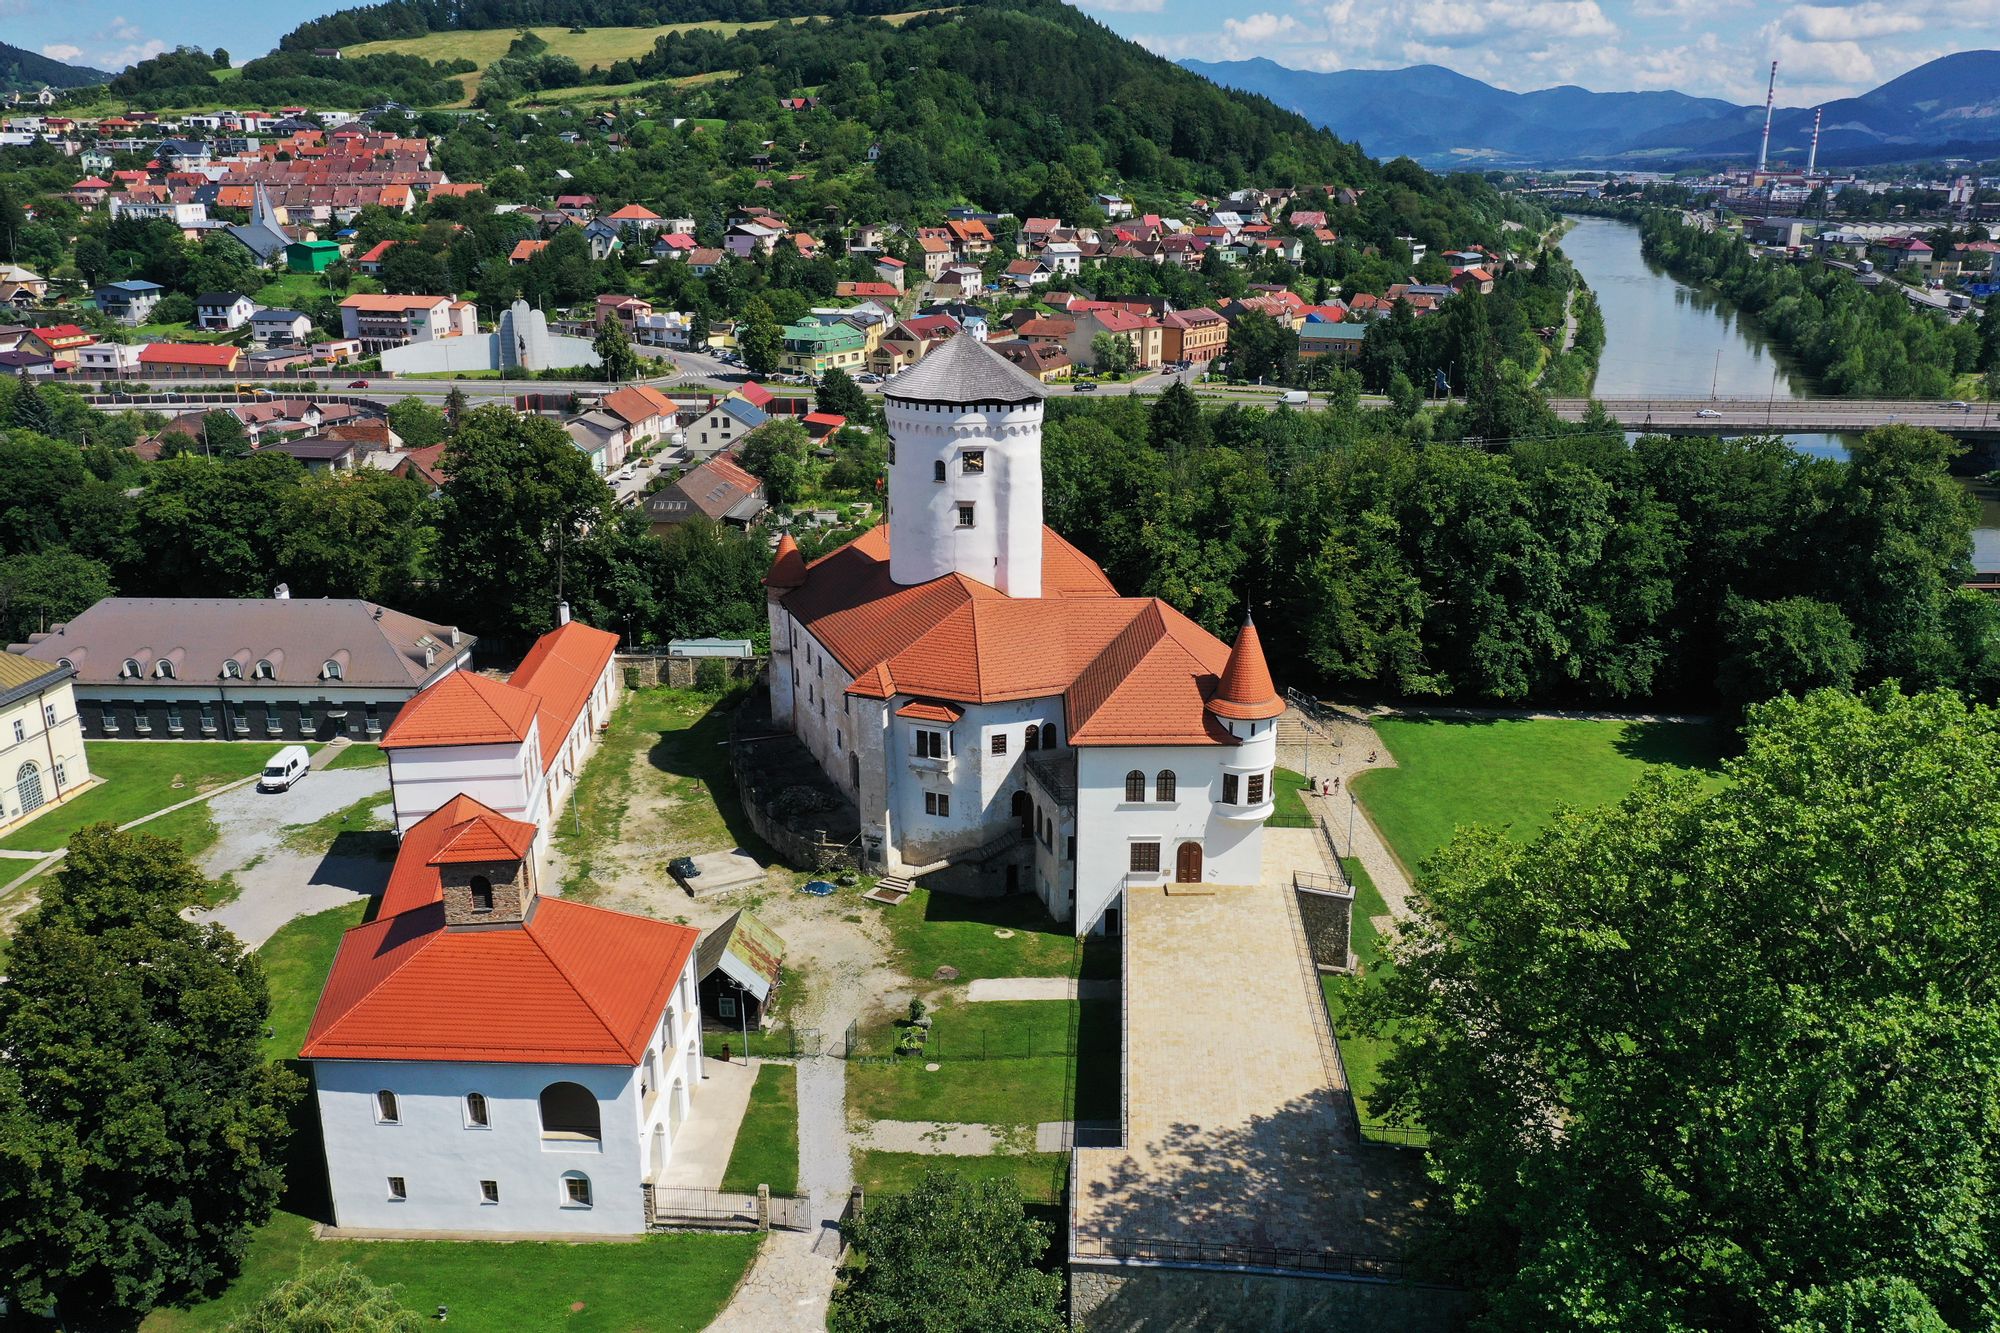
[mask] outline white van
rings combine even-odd
[[[258,781],[259,790],[272,792],[289,790],[309,769],[309,753],[303,745],[291,745],[283,748],[271,757]]]
[[[1304,405],[1309,402],[1309,394],[1303,390],[1289,390],[1283,394],[1281,400],[1282,404],[1297,406]]]

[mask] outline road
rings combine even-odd
[[[1962,407],[1939,401],[1761,398],[1737,399],[1719,398],[1595,399],[1605,412],[1634,429],[1668,428],[1681,433],[1748,433],[1769,431],[1812,434],[1858,432],[1889,424],[1921,426],[1956,434],[2000,433],[2000,414],[1990,400]],[[1550,406],[1562,420],[1582,420],[1593,399],[1550,399]]]

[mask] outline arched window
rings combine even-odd
[[[391,1090],[378,1090],[375,1096],[376,1106],[376,1117],[379,1123],[396,1124],[400,1119],[397,1095]]]
[[[1025,791],[1016,791],[1013,795],[1010,802],[1010,811],[1011,815],[1021,821],[1022,828],[1025,833],[1029,828],[1030,801]]]
[[[260,659],[255,666],[253,674],[256,679],[271,679],[274,675],[274,669],[269,659]]]
[[[1156,777],[1155,799],[1161,803],[1176,800],[1176,774],[1171,770],[1161,770]]]
[[[72,660],[66,657],[59,657],[56,664],[61,668],[74,671],[74,664]]]
[[[135,678],[141,675],[141,668],[136,659],[126,658],[121,667],[121,676],[128,678]]]
[[[343,671],[339,661],[329,659],[323,663],[322,672],[322,679],[338,680],[343,678]]]
[[[240,662],[232,658],[224,661],[221,670],[222,677],[226,679],[237,679],[241,677],[242,670]]]
[[[539,1102],[543,1138],[588,1141],[601,1141],[601,1123],[598,1102],[590,1092],[579,1084],[565,1081],[551,1084],[540,1093]]]
[[[1039,749],[1038,739],[1039,735],[1038,727],[1032,723],[1027,726],[1026,731],[1024,749],[1032,751]]]
[[[1140,770],[1133,770],[1127,773],[1125,784],[1125,801],[1134,803],[1146,801],[1146,777]]]
[[[468,1127],[490,1128],[490,1116],[488,1103],[484,1094],[476,1091],[467,1093],[465,1097],[465,1107]]]
[[[22,764],[17,771],[16,786],[22,814],[38,809],[45,803],[45,796],[39,768],[35,762],[29,761]]]
[[[1051,750],[1057,748],[1056,727],[1052,724],[1044,724],[1041,728],[1041,748]]]
[[[580,1172],[565,1172],[562,1178],[563,1193],[560,1200],[562,1206],[576,1208],[588,1208],[592,1206],[591,1184],[588,1177]]]
[[[470,890],[472,909],[476,912],[490,912],[493,908],[493,892],[490,880],[486,877],[475,875],[470,879]]]
[[[946,466],[944,460],[936,460],[934,463],[934,481],[943,483],[946,479]]]
[[[155,677],[161,679],[171,679],[175,678],[173,663],[165,658],[156,662],[154,669]]]

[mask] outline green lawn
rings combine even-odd
[[[865,1193],[903,1193],[913,1188],[928,1168],[951,1170],[971,1181],[1009,1180],[1015,1183],[1027,1203],[1055,1203],[1063,1200],[1067,1182],[1068,1155],[1032,1153],[977,1157],[905,1153],[869,1150],[856,1153],[855,1180]]]
[[[1269,826],[1280,827],[1311,828],[1315,826],[1314,819],[1304,803],[1302,793],[1308,790],[1307,780],[1302,774],[1283,768],[1275,768],[1272,773],[1274,809],[1271,817],[1267,822]]]
[[[393,817],[378,812],[389,806],[392,798],[388,792],[378,792],[365,797],[342,810],[330,813],[311,823],[284,826],[281,831],[282,841],[288,849],[306,855],[323,855],[337,847],[345,854],[356,855],[371,852],[382,859],[393,859],[396,846]]]
[[[348,743],[337,756],[326,765],[326,769],[385,767],[388,763],[388,756],[377,743]]]
[[[1118,1116],[1119,1018],[1116,1000],[949,1003],[938,1007],[925,1053],[853,1063],[848,1070],[849,1110],[861,1118],[1017,1125],[1060,1119],[1114,1119]],[[875,1055],[893,1047],[893,1031],[870,1032],[865,1050]]]
[[[101,785],[0,840],[0,847],[9,850],[55,850],[65,846],[74,831],[97,822],[125,823],[260,771],[274,747],[267,742],[153,741],[95,741],[86,743],[87,762]],[[149,832],[167,833],[169,829],[148,824]]]
[[[646,867],[665,877],[665,862],[674,856],[742,846],[765,860],[768,852],[752,830],[737,797],[726,744],[733,696],[717,697],[693,691],[653,688],[628,690],[574,790],[574,812],[565,812],[556,829],[556,841],[572,869],[565,881],[565,894],[588,902],[596,886],[595,864],[612,856],[614,848],[657,847],[659,865]],[[642,782],[652,799],[641,813],[632,808]]]
[[[222,1329],[277,1283],[307,1266],[343,1261],[362,1269],[374,1282],[398,1286],[400,1304],[429,1317],[440,1304],[449,1307],[451,1324],[475,1330],[562,1330],[566,1333],[696,1333],[710,1322],[733,1293],[763,1240],[759,1235],[651,1235],[636,1243],[314,1242],[305,1217],[282,1212],[256,1234],[241,1277],[217,1299],[191,1309],[156,1311],[142,1326],[149,1333]]]
[[[956,986],[981,978],[1077,975],[1083,961],[1083,949],[1068,926],[1053,919],[1032,893],[985,899],[948,894],[933,894],[919,885],[903,903],[882,910],[890,931],[894,964],[920,985],[930,985],[939,966],[957,968]]]
[[[265,971],[271,999],[270,1027],[274,1035],[265,1042],[265,1056],[272,1060],[296,1059],[341,937],[346,930],[363,922],[369,903],[359,900],[312,915],[297,918],[280,928],[257,952]]]
[[[1587,808],[1621,799],[1650,768],[1690,770],[1719,778],[1720,737],[1712,726],[1701,724],[1552,720],[1448,720],[1382,719],[1375,730],[1398,762],[1397,768],[1371,770],[1354,778],[1353,791],[1406,868],[1415,871],[1463,825],[1503,826],[1516,839],[1532,838],[1561,806]]]
[[[766,1064],[759,1067],[748,1105],[727,1164],[721,1187],[726,1192],[754,1193],[760,1183],[768,1185],[774,1195],[795,1195],[799,1188],[797,1069],[789,1065]]]

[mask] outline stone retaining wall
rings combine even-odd
[[[701,661],[714,660],[721,661],[732,680],[754,679],[759,673],[764,662],[758,658],[740,659],[657,656],[650,654],[617,654],[615,660],[628,689],[665,685],[674,688],[692,688],[695,682],[695,673]]]
[[[1092,1333],[1266,1333],[1274,1329],[1310,1329],[1320,1333],[1453,1333],[1464,1325],[1475,1305],[1468,1292],[1451,1288],[1369,1280],[1254,1274],[1157,1267],[1103,1267],[1071,1264],[1070,1275],[1071,1328]]]

